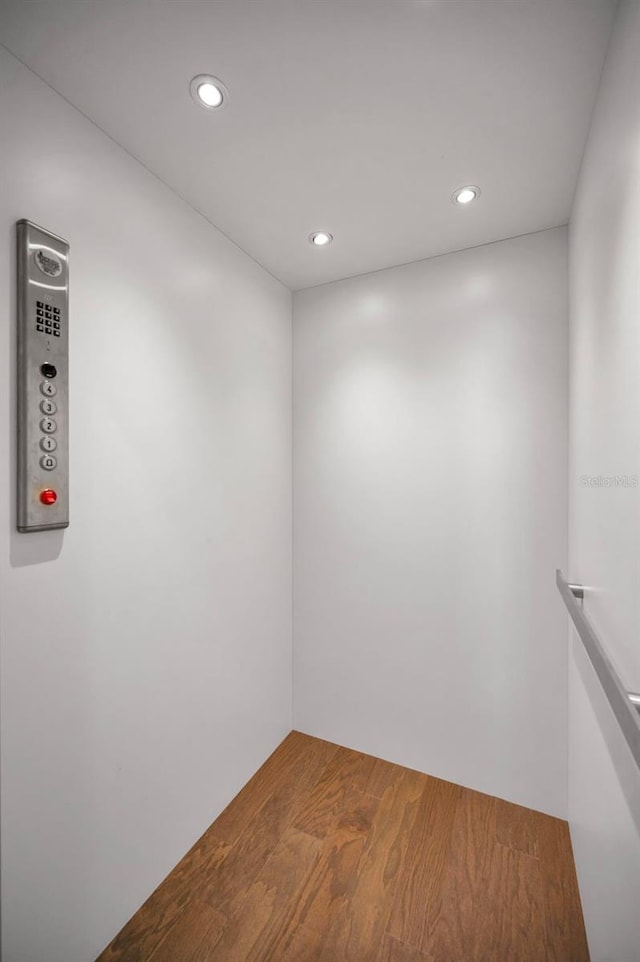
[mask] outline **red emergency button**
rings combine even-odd
[[[55,504],[57,500],[57,492],[52,489],[44,489],[40,495],[40,501],[45,505],[49,506]]]

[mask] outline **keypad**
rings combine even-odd
[[[36,330],[50,336],[57,337],[61,337],[61,312],[59,307],[55,307],[42,301],[36,301]]]

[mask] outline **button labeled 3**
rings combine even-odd
[[[45,414],[50,416],[55,414],[57,411],[57,406],[55,402],[49,399],[43,399],[40,404],[40,410]]]
[[[57,424],[52,418],[46,417],[41,419],[40,423],[40,427],[42,431],[46,434],[53,434],[57,429]]]
[[[47,380],[40,383],[40,389],[42,394],[48,397],[53,397],[57,392],[56,385],[52,382]]]
[[[40,459],[40,463],[41,467],[45,470],[50,471],[55,469],[57,465],[57,459],[52,455],[43,455]]]
[[[43,451],[50,453],[56,450],[57,446],[57,442],[52,436],[46,436],[40,439],[40,446]]]

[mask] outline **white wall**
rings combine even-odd
[[[291,316],[288,292],[12,57],[2,52],[0,314],[2,681],[2,827],[4,962],[86,962],[93,958],[291,728],[291,525]],[[25,216],[66,237],[71,242],[71,526],[68,531],[20,535],[13,529],[14,221]]]
[[[555,815],[566,816],[566,623],[554,583],[554,569],[566,563],[567,362],[566,229],[556,229],[311,289],[294,295],[294,692],[294,723],[297,728]]]
[[[570,504],[570,579],[586,584],[585,609],[628,688],[640,690],[640,424],[640,109],[640,3],[626,0],[619,8],[583,163],[570,228],[571,371],[569,500]],[[569,807],[572,835],[593,962],[632,962],[637,958],[640,930],[640,776],[578,643],[573,643],[570,658],[570,736]],[[606,478],[628,477],[627,484],[611,485]]]

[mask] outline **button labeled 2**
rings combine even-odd
[[[57,429],[57,424],[52,418],[46,417],[40,420],[40,427],[42,431],[46,434],[53,434]]]

